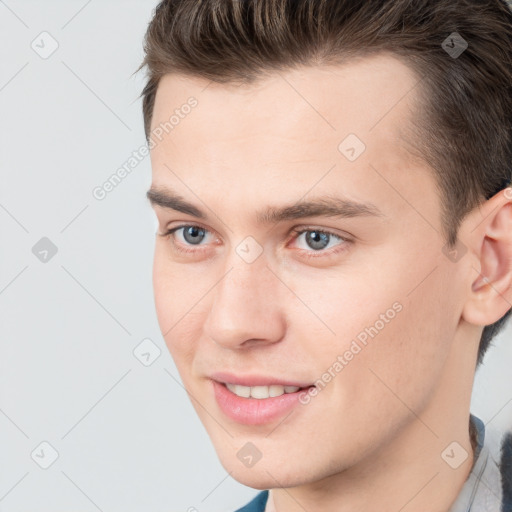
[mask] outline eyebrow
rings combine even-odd
[[[270,206],[256,214],[258,224],[268,224],[287,221],[309,217],[328,217],[351,218],[364,216],[377,217],[386,217],[375,205],[368,203],[362,203],[338,197],[326,196],[306,201],[301,201],[295,204],[278,207]],[[145,193],[152,206],[158,206],[164,209],[173,210],[202,219],[208,219],[207,215],[194,205],[186,201],[179,195],[167,189],[151,188]]]

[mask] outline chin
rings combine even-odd
[[[244,467],[237,457],[226,457],[219,459],[224,468],[235,480],[244,485],[255,489],[264,490],[279,487],[283,487],[288,488],[302,485],[310,481],[307,474],[305,473],[306,467],[301,467],[297,465],[296,461],[288,460],[284,463],[280,460],[271,460],[267,459],[265,462],[261,459],[251,467]]]
[[[261,490],[266,490],[274,488],[278,486],[276,480],[270,478],[268,474],[266,475],[259,475],[259,476],[252,474],[246,474],[246,472],[235,471],[231,474],[232,478],[243,485],[254,489]],[[284,484],[283,487],[288,487],[288,485]]]

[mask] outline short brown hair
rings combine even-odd
[[[160,78],[167,73],[179,73],[206,78],[219,83],[250,83],[275,70],[283,70],[302,65],[332,64],[382,51],[390,52],[403,61],[418,75],[420,115],[411,124],[414,135],[411,149],[433,168],[442,203],[442,219],[444,234],[449,248],[455,247],[459,226],[466,214],[510,184],[512,176],[512,11],[504,0],[163,0],[156,7],[145,36],[144,45],[145,57],[137,71],[147,65],[149,78],[142,92],[145,136],[148,142],[155,97]],[[492,338],[501,330],[510,314],[511,310],[498,321],[484,328],[477,359],[480,364]],[[443,42],[452,37],[469,46],[459,55],[450,54]]]

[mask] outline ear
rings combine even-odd
[[[512,188],[506,188],[481,205],[477,211],[472,212],[464,222],[465,237],[477,258],[473,259],[471,272],[472,280],[468,298],[463,309],[462,316],[468,322],[475,325],[484,326],[490,325],[497,321],[512,308]]]

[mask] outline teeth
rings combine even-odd
[[[293,393],[299,390],[300,388],[296,386],[284,386],[280,385],[258,386],[251,387],[226,383],[226,387],[232,392],[238,396],[246,398],[252,397],[258,399],[265,399],[271,397],[277,397],[287,393]]]

